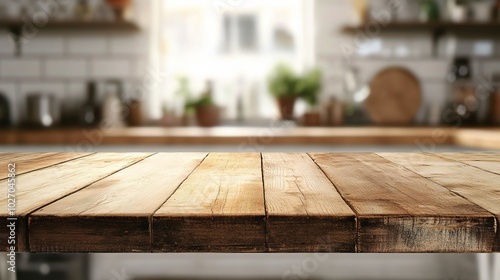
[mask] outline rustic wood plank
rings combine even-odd
[[[198,251],[247,252],[265,251],[265,219],[264,194],[261,171],[261,159],[259,153],[211,153],[153,216],[153,245],[156,251]]]
[[[42,169],[17,176],[16,207],[16,216],[18,219],[18,251],[24,251],[28,250],[27,215],[36,210],[58,199],[81,189],[113,173],[131,165],[151,155],[150,153],[129,153],[125,154],[111,153],[100,153],[91,155],[55,165]],[[7,216],[5,212],[0,212],[0,240],[6,240],[7,233],[6,220]],[[0,199],[0,209],[7,209],[7,197],[3,195]],[[0,185],[6,185],[6,180],[1,180]],[[0,249],[6,249],[2,245]]]
[[[451,192],[447,189],[376,154],[359,153],[357,154],[311,154],[311,156],[322,169],[337,188],[342,196],[358,215],[358,252],[492,252],[495,233],[495,219],[490,213]]]
[[[90,155],[90,153],[69,153],[53,152],[51,153],[0,153],[0,179],[4,179],[7,178],[7,170],[5,167],[10,163],[16,163],[16,174],[19,175],[36,170],[67,161],[85,156]]]
[[[462,162],[475,167],[488,171],[493,173],[500,174],[500,153],[488,152],[490,153],[448,153],[436,154],[436,156]]]
[[[94,183],[88,187],[42,208],[30,215],[30,247],[32,252],[125,252],[150,251],[151,245],[151,230],[150,219],[153,214],[200,163],[205,157],[207,153],[160,153],[145,159],[108,177]]]
[[[285,252],[312,252],[316,251],[337,252],[355,252],[356,234],[356,225],[355,214],[344,201],[330,181],[306,153],[292,154],[279,153],[277,154],[262,154],[263,169],[267,222],[268,247],[270,251]]]
[[[399,154],[383,154],[379,154],[389,160],[399,164],[441,185],[494,214],[497,218],[497,233],[496,244],[494,250],[500,253],[500,234],[498,228],[498,221],[500,221],[500,175],[495,174],[457,161],[440,157],[430,154],[409,154],[405,155]],[[497,157],[491,155],[490,163]],[[462,157],[463,155],[456,158]]]

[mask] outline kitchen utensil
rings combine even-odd
[[[417,78],[409,71],[403,68],[397,67],[390,67],[379,72],[372,80],[370,84],[370,93],[365,102],[365,107],[369,115],[374,123],[380,125],[407,125],[413,122],[417,113],[420,108],[421,100],[421,93],[420,84]]]
[[[450,70],[448,77],[448,81],[451,83],[462,80],[469,80],[472,75],[471,70],[470,62],[469,58],[462,58],[458,57],[460,58],[455,58]]]
[[[85,103],[82,109],[81,116],[80,115],[81,124],[85,126],[92,126],[97,124],[98,122],[98,109],[96,103],[96,83],[94,82],[89,82],[87,85],[87,98]]]
[[[112,128],[123,127],[125,122],[125,117],[123,113],[124,106],[121,100],[122,92],[122,86],[121,82],[117,81],[108,81],[106,87],[106,96],[103,103],[102,110],[102,119],[103,125],[107,128]]]
[[[33,93],[27,96],[27,121],[30,126],[41,127],[50,127],[55,125],[58,120],[58,116],[56,100],[54,96],[47,94]]]
[[[476,95],[475,87],[471,84],[467,82],[464,82],[453,85],[453,97],[452,110],[455,115],[459,117],[461,125],[472,125],[477,124],[478,120],[478,111],[480,103]]]
[[[10,108],[8,100],[4,94],[0,93],[0,127],[7,127],[11,125],[10,112]]]
[[[343,85],[343,89],[345,97],[345,123],[350,124],[357,125],[366,123],[367,119],[366,113],[363,104],[367,97],[369,92],[368,86],[361,82],[361,78],[358,69],[350,65],[349,65],[344,74]]]

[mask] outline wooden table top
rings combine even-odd
[[[288,127],[278,122],[272,122],[266,127],[216,127],[212,128],[184,127],[173,128],[147,127],[107,129],[92,128],[54,129],[17,129],[0,130],[0,144],[7,145],[77,145],[85,151],[89,146],[108,145],[238,145],[242,151],[251,152],[260,151],[255,148],[266,145],[410,145],[424,147],[426,151],[431,151],[429,147],[436,145],[453,145],[485,149],[500,149],[500,128],[479,128],[475,129],[442,127],[319,127],[315,128],[297,127]]]
[[[16,164],[15,207],[17,250],[34,252],[411,252],[500,252],[500,236],[498,227],[500,216],[500,153],[417,154],[413,153],[151,153],[0,153],[0,187],[6,188],[8,175],[6,167],[10,163]],[[4,189],[0,205],[0,240],[8,240],[8,200]]]

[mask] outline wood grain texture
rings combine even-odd
[[[487,149],[491,150],[492,149],[497,151],[500,150],[500,128],[493,128],[491,129],[459,129],[454,132],[451,138],[454,144],[458,146],[477,148]]]
[[[399,164],[441,185],[494,214],[497,218],[497,236],[494,251],[500,251],[500,234],[498,234],[498,220],[500,220],[500,175],[487,171],[453,160],[430,154],[384,154],[379,154],[387,159]],[[464,155],[457,155],[457,158],[464,158]],[[455,157],[448,154],[446,157]],[[468,160],[475,157],[469,156]],[[494,159],[490,158],[490,162]]]
[[[370,93],[364,102],[366,110],[373,122],[379,125],[407,125],[412,123],[420,108],[421,100],[422,102],[420,83],[413,73],[402,67],[390,67],[379,71],[371,81],[369,86]]]
[[[372,144],[405,144],[426,143],[430,141],[437,144],[454,144],[454,135],[457,129],[449,128],[418,128],[396,127],[352,127],[310,128],[299,127],[291,129],[284,124],[277,121],[270,121],[266,128],[243,127],[218,127],[210,128],[188,127],[171,128],[147,127],[106,129],[98,132],[75,129],[21,130],[0,130],[0,144],[37,144],[44,143],[48,144],[89,145],[102,144],[131,145],[135,144],[142,145],[162,144],[177,145],[239,145],[240,151],[249,152],[256,152],[261,145],[303,144],[310,145],[331,145],[338,144],[354,145],[359,144],[363,145]],[[467,134],[474,134],[479,131],[486,131],[500,140],[500,130],[486,129],[469,130]],[[495,146],[500,149],[500,143]],[[272,140],[268,135],[273,134]]]
[[[311,156],[327,175],[337,188],[342,196],[358,215],[358,252],[492,252],[495,233],[495,219],[490,213],[462,198],[436,183],[425,178],[375,154],[363,153],[355,154],[311,154]]]
[[[354,213],[344,201],[333,185],[306,153],[294,154],[287,153],[269,154],[263,153],[262,158],[266,207],[267,211],[267,234],[269,250],[275,252],[312,252],[316,251],[335,252],[355,252],[356,234],[356,222]]]
[[[28,244],[27,219],[27,215],[36,210],[65,196],[81,189],[113,173],[131,165],[151,155],[148,153],[129,153],[125,154],[109,153],[99,153],[76,159],[17,176],[16,207],[16,215],[19,220],[20,230],[17,235],[19,244],[18,245],[19,252],[28,250]],[[7,215],[3,211],[0,215],[0,240],[6,240],[7,232],[5,224]],[[3,195],[0,199],[0,209],[7,209],[7,197]],[[0,185],[6,185],[6,180],[1,180]]]
[[[436,156],[462,162],[467,164],[496,174],[500,174],[500,153],[487,152],[489,153],[448,153],[436,154]]]
[[[4,179],[7,178],[7,170],[5,167],[10,163],[16,163],[16,175],[18,175],[39,169],[63,162],[78,158],[85,156],[90,155],[89,153],[0,153],[0,179]]]
[[[164,252],[179,251],[195,251],[250,252],[265,251],[265,217],[264,194],[261,171],[261,159],[259,153],[211,153],[199,166],[182,184],[160,209],[153,215],[153,243],[155,250]]]
[[[127,252],[150,251],[151,245],[151,230],[150,219],[153,214],[200,163],[205,157],[207,153],[158,153],[95,183],[88,187],[40,209],[30,216],[30,247],[32,252],[49,252],[53,250],[60,252]],[[67,232],[63,234],[58,233],[62,227]]]

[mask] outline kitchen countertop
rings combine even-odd
[[[0,166],[16,163],[16,206],[18,251],[35,252],[314,252],[500,252],[500,234],[497,226],[500,215],[500,153],[278,153],[28,153],[0,153]],[[0,240],[7,240],[7,213],[0,211]],[[0,185],[6,186],[7,171],[1,168]],[[7,209],[7,197],[0,197],[0,209]]]
[[[345,127],[323,128],[291,128],[277,122],[265,127],[221,127],[209,128],[187,127],[171,128],[147,127],[112,129],[84,128],[60,129],[14,129],[0,130],[0,144],[7,145],[31,145],[35,144],[58,145],[80,145],[84,147],[102,145],[239,145],[242,151],[252,151],[251,147],[266,145],[281,145],[285,144],[294,145],[300,144],[321,145],[416,145],[424,147],[435,145],[456,145],[465,147],[485,149],[500,149],[500,128],[476,128],[424,127],[405,128],[401,127]]]

